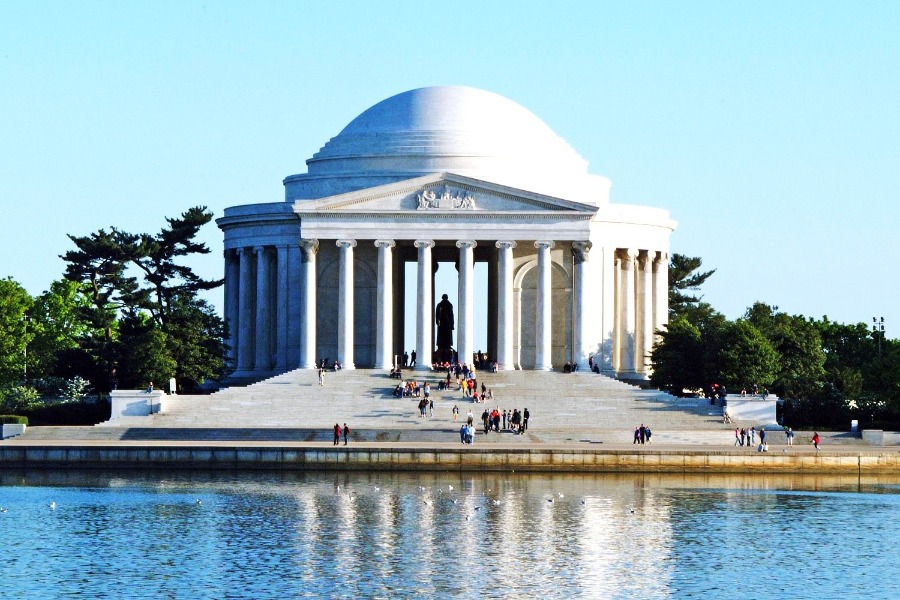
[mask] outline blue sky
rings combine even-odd
[[[0,243],[0,277],[11,276],[37,295],[64,272],[61,254],[71,247],[66,234],[84,235],[105,226],[152,233],[191,205],[207,205],[219,217],[226,206],[283,200],[282,178],[305,170],[305,160],[363,110],[388,96],[425,85],[452,84],[476,86],[507,96],[536,113],[590,162],[590,171],[611,178],[613,202],[666,207],[680,224],[672,239],[672,251],[702,257],[706,267],[718,269],[705,288],[705,299],[733,319],[758,299],[790,313],[854,322],[885,316],[889,338],[900,324],[896,259],[900,254],[897,201],[900,188],[900,2],[755,2],[561,2],[535,5],[515,2],[209,2],[0,2],[0,199],[4,225]],[[214,252],[194,265],[206,277],[221,276],[221,236],[212,225],[202,235]]]

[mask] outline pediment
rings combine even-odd
[[[598,207],[453,174],[442,173],[403,181],[315,200],[297,200],[294,204],[294,211],[299,214],[322,213],[371,213],[375,214],[394,213],[415,213],[424,217],[433,214],[465,216],[466,213],[554,213],[558,215],[594,214]]]

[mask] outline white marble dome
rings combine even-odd
[[[433,173],[448,172],[578,201],[599,204],[608,201],[609,180],[588,174],[586,160],[539,118],[519,104],[491,92],[465,86],[434,86],[407,91],[379,102],[358,116],[307,161],[308,173],[285,178],[287,201],[321,197]]]

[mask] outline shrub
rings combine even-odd
[[[5,424],[19,424],[28,425],[29,422],[28,417],[24,416],[14,415],[0,415],[0,425]]]

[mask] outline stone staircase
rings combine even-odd
[[[475,404],[458,392],[454,381],[450,390],[438,391],[439,373],[404,371],[404,378],[430,382],[435,415],[423,419],[418,415],[418,398],[396,398],[392,392],[398,382],[381,371],[361,370],[326,372],[324,387],[318,385],[316,371],[296,370],[244,387],[231,387],[210,395],[167,396],[162,413],[144,417],[123,417],[92,427],[77,428],[29,427],[27,439],[61,439],[95,441],[126,440],[329,441],[334,422],[349,423],[355,441],[433,442],[457,440],[457,431],[471,409],[477,426],[484,408],[529,409],[532,418],[526,435],[508,433],[479,436],[479,443],[604,442],[630,443],[634,428],[643,423],[652,427],[657,443],[729,444],[731,427],[722,424],[721,407],[709,405],[707,399],[677,398],[661,391],[642,389],[590,371],[567,374],[555,372],[517,371],[478,374],[478,386],[483,381],[495,396],[489,404]],[[459,406],[459,421],[453,422],[452,406]]]

